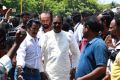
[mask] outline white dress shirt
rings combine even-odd
[[[42,58],[41,54],[41,50],[38,44],[38,38],[36,38],[36,39],[32,37],[27,33],[27,35],[23,42],[21,44],[17,51],[17,55],[16,59],[17,61],[17,65],[21,65],[24,69],[25,66],[30,68],[39,69],[40,71],[40,67],[42,70],[42,60],[41,56]]]
[[[44,57],[45,69],[49,76],[50,80],[69,80],[70,77],[69,76],[70,71],[71,67],[69,54],[70,52],[68,51],[71,51],[72,55],[72,66],[75,67],[76,67],[76,65],[78,61],[79,53],[80,53],[79,50],[77,43],[74,38],[74,37],[71,36],[73,35],[68,32],[62,31],[60,33],[56,33],[52,30],[53,31],[50,31],[46,33],[43,41],[41,45],[42,52],[44,53]]]
[[[74,36],[79,46],[81,39],[82,41],[83,33],[83,25],[81,23],[77,23],[74,28]]]

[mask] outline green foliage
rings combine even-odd
[[[41,6],[40,5],[39,0],[23,0],[23,11],[33,12],[38,13]]]
[[[60,12],[64,12],[65,11],[66,3],[65,5],[66,1],[65,3],[66,0],[55,0],[57,1],[51,0],[44,0],[45,4],[44,2],[45,6],[45,10],[49,10],[53,12],[54,14],[58,14]]]
[[[88,10],[94,12],[94,13],[100,11],[104,10],[105,8],[109,9],[107,8],[115,7],[115,3],[107,4],[106,5],[100,4],[96,1],[98,0],[23,0],[23,11],[33,12],[35,13],[39,13],[43,11],[44,10],[49,10],[53,12],[54,14],[58,14],[59,13],[65,16],[66,15],[70,15],[70,14],[73,10],[77,10],[81,12],[81,11]],[[20,0],[3,0],[4,5],[8,6],[6,7],[16,8],[18,14],[19,12],[20,14]]]
[[[78,4],[79,2],[78,6],[78,10],[82,11],[87,10],[91,11],[95,13],[96,11],[100,11],[101,9],[99,5],[96,0],[79,0]]]
[[[3,0],[3,3],[6,7],[11,8],[15,8],[18,14],[19,11],[20,13],[20,6],[19,8],[20,5],[19,0]]]
[[[33,13],[39,13],[41,10],[40,0],[22,0],[23,2],[22,1],[23,8],[22,6],[23,10],[24,11],[33,12],[31,13],[35,12]],[[17,12],[15,13],[20,13],[20,0],[4,0],[3,3],[5,5],[10,8],[15,8]]]

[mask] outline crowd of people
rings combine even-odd
[[[97,13],[93,13],[89,11],[86,10],[80,13],[79,11],[74,11],[71,13],[72,15],[63,18],[61,15],[55,15],[50,11],[44,11],[35,16],[33,16],[28,12],[24,12],[20,15],[19,16],[17,15],[13,17],[10,17],[11,12],[12,14],[12,9],[10,8],[5,11],[3,10],[3,6],[4,5],[0,4],[0,80],[120,80],[120,33],[119,35],[120,29],[120,14],[116,13],[109,9],[102,12]]]

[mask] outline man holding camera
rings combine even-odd
[[[10,50],[8,51],[6,55],[5,55],[1,58],[0,59],[0,80],[2,76],[6,71],[8,72],[12,67],[11,60],[16,52],[16,51],[19,47],[19,46],[26,36],[26,32],[24,30],[20,30],[16,32],[16,38],[14,43]]]
[[[119,36],[120,28],[120,19],[119,15],[116,15],[114,19],[111,21],[110,25],[109,30],[111,34],[112,35],[108,35],[105,40],[106,43],[109,49],[111,49],[111,53],[112,52],[109,61],[108,59],[108,64],[107,68],[108,66],[107,70],[106,75],[103,80],[109,80],[111,76],[111,80],[119,80],[120,79],[117,73],[118,73],[117,71],[117,67],[116,67],[118,63],[119,65],[119,58],[118,53],[120,50],[120,34]],[[117,55],[115,55],[116,53]],[[114,55],[116,56],[113,56]],[[118,59],[117,57],[118,56]]]

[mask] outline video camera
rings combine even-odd
[[[18,30],[12,30],[8,31],[8,33],[6,35],[6,40],[7,42],[12,41],[16,40],[15,39],[16,31]]]

